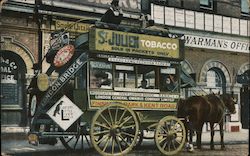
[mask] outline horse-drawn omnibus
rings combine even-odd
[[[52,65],[45,73],[38,73],[34,78],[29,88],[30,94],[30,109],[29,114],[31,119],[31,123],[29,135],[29,141],[34,144],[41,143],[55,144],[58,138],[67,149],[74,149],[83,148],[83,141],[89,142],[89,137],[95,150],[102,155],[123,155],[132,150],[132,148],[142,140],[143,136],[143,130],[154,129],[154,139],[158,148],[163,154],[170,155],[175,154],[181,150],[184,144],[186,138],[184,125],[181,120],[176,117],[177,103],[180,97],[180,63],[183,59],[184,55],[184,42],[178,38],[170,38],[168,33],[164,31],[133,28],[134,27],[112,25],[97,22],[91,26],[90,32],[81,34],[77,36],[69,41],[64,42],[67,37],[61,37],[66,34],[65,30],[57,35],[57,46],[52,45],[46,56],[47,61]],[[58,75],[52,83],[52,73],[57,73]]]

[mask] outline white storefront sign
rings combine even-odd
[[[67,130],[83,113],[69,98],[64,95],[61,99],[60,99],[49,109],[47,113],[63,130]]]
[[[185,35],[185,46],[191,47],[204,48],[211,49],[222,50],[238,52],[249,53],[249,41],[245,40],[241,41],[225,39],[211,37],[207,37],[190,35]]]

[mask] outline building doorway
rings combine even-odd
[[[250,70],[246,70],[245,72],[240,75],[237,76],[237,82],[243,85],[240,91],[240,97],[241,113],[241,118],[242,128],[245,129],[249,129],[249,109],[250,87],[249,85],[250,81]]]
[[[26,91],[25,87],[26,81],[25,74],[27,73],[27,69],[25,63],[21,57],[17,54],[11,51],[4,50],[0,50],[0,63],[1,67],[0,71],[1,79],[1,96],[0,94],[1,100],[1,126],[26,126],[27,124],[27,117],[26,100]]]

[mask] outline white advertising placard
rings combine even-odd
[[[47,113],[63,130],[67,130],[83,113],[68,97],[64,95],[64,96],[55,103],[47,112]]]

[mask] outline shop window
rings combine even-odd
[[[90,87],[91,89],[94,88],[108,89],[112,89],[112,64],[110,63],[95,61],[91,61],[90,64]]]
[[[178,78],[177,71],[176,67],[167,67],[169,68],[164,68],[160,69],[161,79],[161,85],[160,83],[161,89],[162,91],[175,92],[177,92],[179,88],[178,83]]]

